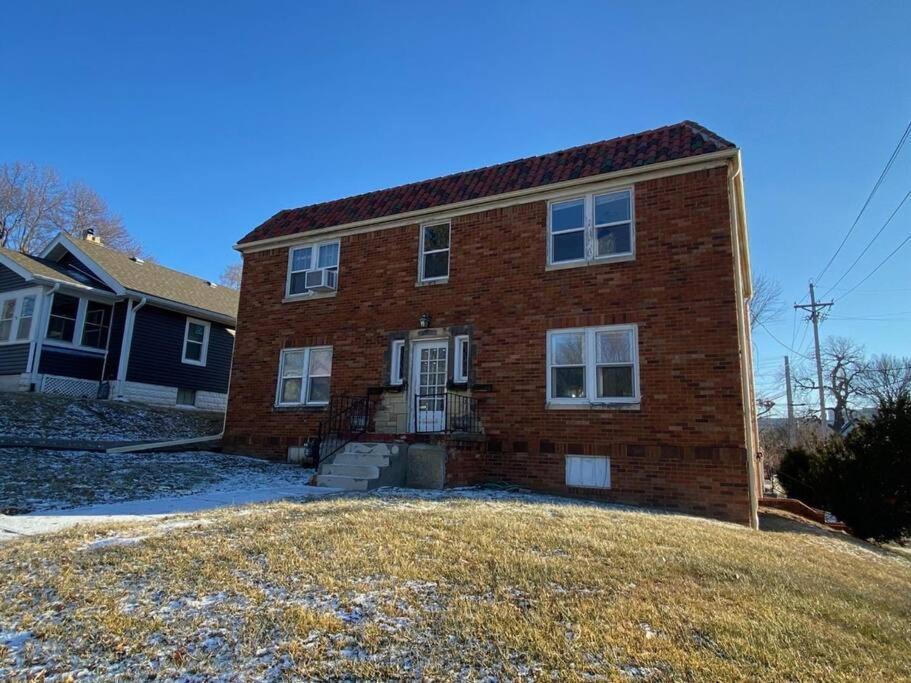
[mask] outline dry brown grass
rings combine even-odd
[[[85,549],[97,529],[7,544],[0,551],[0,632],[32,632],[26,644],[0,651],[0,679],[45,668],[49,674],[87,667],[97,677],[237,674],[260,678],[455,679],[503,678],[765,680],[894,680],[911,678],[911,562],[840,539],[796,533],[756,533],[741,527],[684,517],[531,501],[421,500],[372,496],[254,507],[206,516],[201,524],[166,530],[135,526],[118,534],[149,536],[134,544]]]

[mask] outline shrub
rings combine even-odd
[[[789,497],[798,499],[812,506],[822,508],[826,507],[828,502],[827,489],[824,473],[826,469],[822,449],[790,448],[785,451],[778,468],[778,476]]]
[[[880,406],[878,415],[870,422],[861,423],[845,439],[835,438],[813,448],[788,449],[778,469],[779,477],[789,496],[799,499],[812,506],[829,510],[849,526],[856,535],[881,541],[895,540],[911,535],[911,398],[906,396]]]

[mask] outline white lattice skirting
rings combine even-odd
[[[49,375],[44,375],[42,379],[41,388],[42,393],[57,394],[75,397],[93,398],[97,397],[98,393],[99,383],[95,381]]]

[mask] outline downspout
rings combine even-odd
[[[30,385],[37,391],[37,379],[41,356],[43,348],[43,342],[46,336],[51,307],[52,296],[60,289],[61,283],[58,282],[48,291],[42,299],[42,310],[40,315],[34,354],[32,361]]]
[[[111,306],[111,318],[109,322],[107,338],[105,348],[105,353],[99,383],[98,395],[101,396],[101,388],[105,381],[110,350],[110,344],[114,321],[113,319],[117,301]],[[107,398],[111,398],[110,386],[109,386]]]
[[[745,257],[741,242],[741,232],[745,238],[745,216],[741,216],[741,200],[737,184],[738,178],[742,184],[742,170],[739,153],[732,162],[732,172],[729,176],[729,196],[733,250],[735,270],[735,290],[741,372],[741,386],[748,486],[751,528],[758,529],[758,503],[755,432],[753,418],[753,401],[752,358],[749,326],[746,316],[746,304],[751,292],[744,289]]]
[[[123,385],[126,380],[136,312],[146,305],[148,298],[143,296],[137,305],[133,306],[133,300],[129,299],[122,341],[120,358],[118,363],[117,384],[117,398],[123,398]]]

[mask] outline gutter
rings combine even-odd
[[[147,297],[142,297],[138,305],[134,306],[133,298],[128,300],[128,306],[125,321],[116,381],[117,381],[117,394],[116,398],[122,398],[123,394],[123,384],[126,380],[126,372],[127,374],[136,311],[140,310],[147,302]]]
[[[728,186],[732,244],[734,259],[734,278],[741,378],[741,394],[747,470],[750,523],[751,528],[758,529],[758,489],[757,451],[755,423],[752,354],[749,322],[746,315],[747,303],[752,295],[752,288],[750,280],[749,253],[747,241],[741,159],[739,152],[730,163]]]
[[[206,309],[199,308],[188,304],[184,304],[134,290],[128,290],[128,294],[140,297],[143,305],[147,302],[159,307],[190,315],[207,320],[224,324],[231,327],[236,327],[236,318]]]
[[[414,223],[416,219],[432,216],[436,221],[444,213],[454,214],[480,211],[496,207],[486,205],[515,203],[516,199],[547,193],[551,193],[591,184],[634,176],[666,175],[662,172],[689,166],[718,166],[726,160],[739,157],[739,148],[734,148],[711,153],[617,171],[494,195],[397,214],[336,225],[243,243],[237,243],[232,247],[239,252],[256,251],[277,247],[287,243],[301,240],[305,235],[308,239],[314,236],[330,234],[346,230],[391,228]]]

